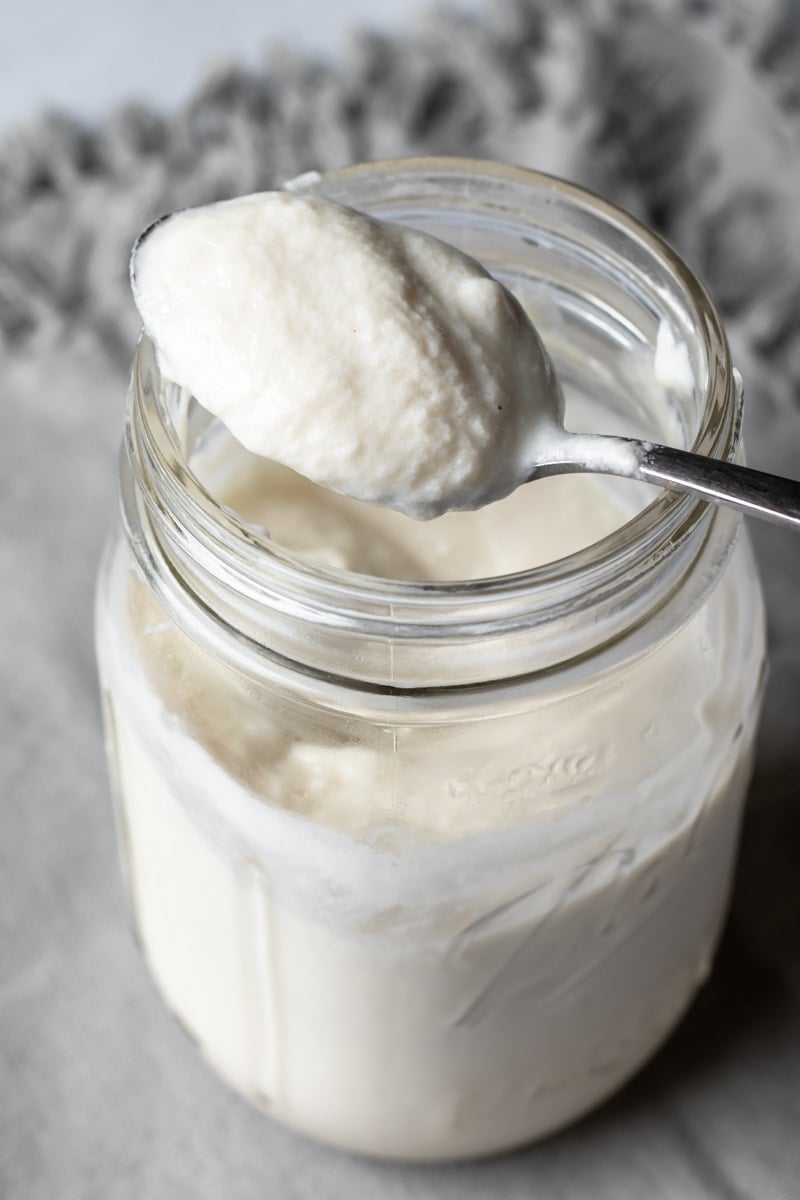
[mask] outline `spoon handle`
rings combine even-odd
[[[800,482],[719,460],[664,446],[640,443],[640,462],[637,477],[647,482],[671,489],[690,493],[772,522],[800,529]]]

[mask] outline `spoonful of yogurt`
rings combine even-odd
[[[695,494],[800,529],[800,484],[687,452],[627,438],[570,433],[563,428],[563,393],[547,351],[519,302],[475,260],[427,233],[378,220],[324,198],[281,192],[267,192],[171,214],[147,228],[134,246],[131,262],[132,292],[164,375],[191,392],[249,451],[271,458],[336,491],[426,520],[452,509],[474,509],[501,498],[532,479],[561,472],[590,471],[620,475]]]

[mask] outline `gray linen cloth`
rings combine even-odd
[[[665,1050],[621,1095],[581,1124],[537,1148],[480,1164],[425,1169],[358,1161],[301,1139],[263,1119],[216,1080],[166,1013],[132,942],[117,866],[101,741],[92,647],[92,586],[99,552],[116,504],[115,453],[121,429],[124,379],[138,327],[125,282],[128,248],[137,229],[164,210],[258,189],[309,168],[412,152],[473,154],[512,160],[570,176],[613,197],[664,230],[707,282],[723,310],[748,391],[747,434],[751,464],[800,476],[800,41],[777,4],[571,2],[494,4],[480,21],[438,13],[403,39],[360,36],[338,68],[323,68],[283,53],[258,74],[227,68],[206,84],[184,110],[168,118],[131,106],[90,132],[54,115],[34,122],[0,149],[0,360],[2,532],[0,751],[0,1197],[4,1200],[237,1200],[506,1197],[557,1200],[796,1200],[800,1195],[800,651],[800,540],[766,525],[752,528],[768,594],[772,671],[731,921],[712,979]]]

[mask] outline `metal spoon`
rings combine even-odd
[[[537,463],[531,479],[568,472],[598,472],[635,479],[672,490],[689,493],[762,519],[800,530],[800,482],[678,449],[633,439],[596,435],[571,434],[564,431],[563,449],[554,450]]]
[[[576,471],[612,473],[695,495],[800,530],[800,483],[638,439],[569,433],[562,427],[563,393],[550,356],[518,300],[489,278],[477,263],[426,234],[385,224],[318,198],[266,193],[160,219],[139,236],[130,259],[134,299],[175,383],[193,390],[199,402],[222,419],[249,450],[280,460],[325,486],[426,519],[453,508],[475,508],[506,495],[519,484],[547,475]],[[392,281],[391,295],[405,295],[412,280],[416,309],[407,313],[447,336],[434,336],[432,352],[421,332],[404,339],[386,332],[385,286],[355,294],[342,304],[337,288],[315,309],[302,238],[310,238],[321,256],[335,253],[345,275],[355,261],[367,282],[376,266]],[[436,439],[419,432],[438,428],[449,413],[427,409],[426,389],[405,388],[399,346],[418,353],[433,386],[450,379],[475,381],[474,411],[463,414],[464,398],[451,411],[455,463],[465,459],[468,468],[448,471]],[[303,311],[319,312],[321,320],[290,321],[281,335],[274,318],[286,302],[286,279],[296,277],[296,286],[309,288]],[[340,368],[335,378],[362,381],[350,410],[342,416],[343,393],[324,389],[334,353]],[[230,291],[249,297],[233,325],[220,307],[213,272],[221,272]],[[397,436],[386,455],[376,444],[373,415],[395,411]],[[405,492],[386,494],[397,474],[383,469],[387,458],[402,466],[407,455],[413,469],[399,473]],[[500,395],[508,398],[503,421],[486,422],[486,405]],[[281,414],[288,405],[314,435],[301,439]],[[302,237],[285,242],[282,232],[291,212]],[[341,420],[346,424],[350,474],[342,470]],[[415,263],[430,252],[438,266],[429,277]],[[347,305],[360,304],[358,337]],[[259,233],[246,255],[243,229]],[[274,264],[292,249],[293,258],[278,271]],[[495,387],[480,384],[488,366]],[[231,388],[231,378],[240,380],[241,395]],[[416,488],[420,478],[438,487]],[[472,416],[479,434],[471,441]],[[250,287],[255,270],[260,287]]]
[[[529,462],[531,480],[549,475],[574,472],[597,472],[635,479],[671,490],[685,492],[763,519],[800,530],[800,482],[674,448],[635,439],[614,436],[571,433],[559,427],[547,439],[536,439]],[[551,386],[560,389],[555,371],[550,369]]]

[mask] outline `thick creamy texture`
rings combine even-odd
[[[109,598],[97,629],[110,741],[133,904],[144,951],[168,1004],[221,1074],[248,1097],[307,1133],[357,1151],[403,1158],[439,1159],[488,1153],[546,1134],[594,1105],[637,1069],[673,1026],[706,974],[723,918],[746,779],[762,645],[760,613],[753,609],[749,554],[743,545],[708,604],[687,626],[655,651],[610,673],[474,719],[420,722],[332,713],[273,689],[262,692],[201,651],[164,616],[119,545],[109,572]],[[404,544],[399,514],[369,510],[369,525],[355,501],[337,501],[333,559],[400,576],[422,570],[482,574],[494,563],[518,564],[520,529],[548,536],[546,510],[562,547],[619,524],[623,512],[610,481],[574,476],[537,484],[476,515],[454,514],[423,528],[431,542]],[[308,482],[266,463],[226,472],[217,464],[219,493],[297,548],[325,556],[332,528],[324,501]]]
[[[157,349],[163,374],[194,394],[251,451],[282,463],[331,489],[427,518],[450,509],[477,508],[514,490],[527,475],[532,440],[548,443],[559,433],[560,400],[542,344],[518,302],[475,261],[428,234],[375,219],[324,199],[272,191],[174,214],[146,230],[134,250],[131,269],[134,298]]]
[[[213,445],[193,463],[198,476],[247,522],[267,530],[274,542],[315,562],[381,578],[428,581],[453,581],[511,574],[553,561],[601,539],[623,524],[635,509],[631,503],[637,485],[602,481],[590,476],[547,478],[525,486],[500,501],[474,512],[450,512],[423,524],[397,511],[382,508],[322,489],[300,474],[246,452],[228,439],[223,456],[216,453]]]
[[[747,545],[741,544],[705,605],[670,637],[616,667],[548,679],[544,688],[493,689],[432,701],[423,713],[397,691],[375,702],[344,687],[335,701],[301,674],[260,683],[194,643],[160,607],[120,541],[109,564],[97,630],[110,750],[116,774],[120,832],[143,949],[168,1004],[221,1074],[252,1100],[306,1132],[357,1151],[419,1160],[488,1154],[551,1132],[613,1092],[659,1046],[706,975],[724,914],[749,763],[763,649],[761,616]],[[210,492],[285,548],[331,566],[397,579],[467,579],[522,570],[587,546],[624,523],[637,485],[577,475],[536,482],[474,513],[450,513],[428,524],[319,489],[302,475],[365,499],[416,496],[415,516],[487,498],[517,486],[531,428],[544,445],[561,412],[530,413],[541,357],[536,336],[518,306],[478,266],[433,240],[319,201],[270,194],[174,216],[144,237],[134,259],[137,299],[167,375],[187,388],[252,451],[202,439],[192,464]],[[652,373],[663,388],[689,388],[692,367],[670,333],[660,335]],[[508,667],[498,636],[497,665]]]

